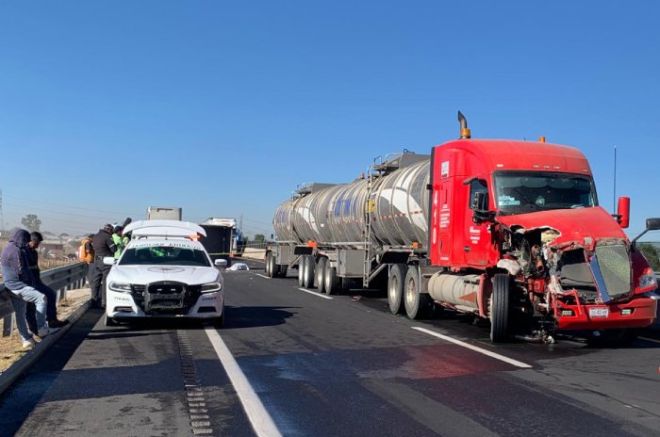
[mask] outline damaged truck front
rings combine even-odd
[[[419,262],[420,275],[427,280],[419,288],[419,301],[428,308],[434,303],[463,312],[469,312],[491,320],[491,340],[502,341],[515,335],[535,340],[554,341],[554,331],[587,331],[592,335],[616,335],[620,338],[633,338],[636,329],[651,325],[655,321],[657,300],[655,275],[645,258],[623,232],[629,221],[629,198],[619,199],[619,210],[614,217],[599,206],[589,164],[583,154],[575,148],[538,142],[476,140],[464,139],[435,147],[432,168],[432,212],[430,222],[430,263]],[[659,219],[647,219],[647,230],[660,229]],[[419,311],[414,311],[408,316],[417,318]]]
[[[502,257],[497,265],[508,272],[520,294],[521,305],[513,310],[528,317],[528,325],[540,316],[547,328],[537,331],[537,338],[551,340],[548,335],[554,330],[588,331],[609,334],[616,332],[619,339],[632,339],[636,329],[653,323],[656,316],[656,301],[651,293],[656,289],[655,274],[639,251],[626,237],[617,223],[600,207],[581,208],[543,212],[515,216],[499,216],[498,223]],[[650,222],[648,227],[655,228],[655,222]]]

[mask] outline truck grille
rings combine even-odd
[[[562,287],[566,290],[571,289],[575,289],[582,303],[594,303],[598,295],[597,286],[594,280],[592,272],[590,267],[586,260],[585,254],[583,249],[577,249],[564,252],[561,259],[561,275],[560,280]]]
[[[598,245],[595,252],[606,289],[608,294],[612,299],[627,294],[631,291],[631,268],[629,255],[626,246],[622,244],[615,244],[611,245]]]

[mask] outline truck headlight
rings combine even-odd
[[[113,291],[122,292],[126,293],[127,292],[131,292],[131,285],[127,283],[112,282],[109,284],[109,288]]]
[[[201,293],[216,292],[222,290],[222,284],[218,282],[214,282],[210,283],[202,284],[201,289]]]
[[[640,276],[639,281],[639,285],[638,285],[640,289],[646,289],[653,288],[657,287],[657,283],[656,278],[654,274],[645,274]]]

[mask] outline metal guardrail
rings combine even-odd
[[[47,270],[41,273],[41,280],[48,286],[57,291],[58,301],[62,300],[66,295],[66,290],[81,288],[86,280],[87,266],[84,262],[69,265]],[[6,336],[10,335],[13,328],[13,308],[8,293],[4,288],[4,284],[0,284],[0,317],[3,321],[3,329],[2,336]]]

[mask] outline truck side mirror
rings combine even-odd
[[[660,218],[647,218],[646,223],[646,229],[631,241],[633,246],[634,247],[637,241],[638,240],[644,235],[648,232],[651,231],[660,230]]]
[[[621,196],[618,200],[616,217],[617,221],[621,227],[625,229],[629,227],[630,213],[630,197]]]
[[[651,231],[660,230],[660,218],[647,218],[646,223],[646,229],[647,231]]]
[[[495,216],[495,212],[489,211],[488,208],[488,193],[483,191],[475,191],[470,201],[470,207],[473,211],[473,222],[478,224],[487,221],[492,221]]]

